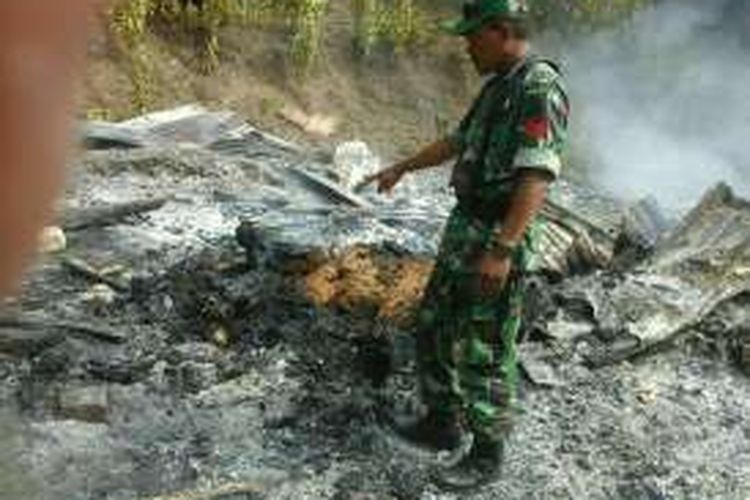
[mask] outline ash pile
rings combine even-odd
[[[453,202],[444,171],[409,180],[391,199],[350,188],[381,165],[364,143],[345,143],[334,151],[306,149],[252,127],[235,116],[190,106],[118,123],[89,123],[81,130],[85,144],[59,208],[58,226],[45,231],[40,244],[44,253],[18,296],[4,304],[0,321],[0,428],[14,437],[1,448],[0,497],[15,498],[456,498],[439,490],[429,478],[435,459],[394,448],[378,429],[380,413],[415,404],[410,324],[431,268],[442,228]],[[586,187],[560,182],[542,212],[545,225],[540,254],[531,276],[522,354],[525,417],[511,443],[505,479],[466,498],[746,498],[750,493],[750,326],[750,205],[719,184],[684,218],[666,215],[652,199],[629,205]]]

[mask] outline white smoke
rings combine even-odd
[[[750,193],[750,49],[740,43],[739,29],[729,29],[725,8],[728,0],[668,0],[637,14],[631,21],[613,31],[585,36],[562,53],[574,109],[573,135],[576,149],[582,152],[593,182],[627,200],[652,195],[667,208],[680,212],[692,206],[707,188],[719,181],[729,182],[741,194]]]

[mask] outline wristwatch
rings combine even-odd
[[[487,249],[491,255],[500,258],[509,258],[513,256],[517,248],[518,248],[517,244],[512,244],[502,241],[497,238],[492,238],[488,244]]]

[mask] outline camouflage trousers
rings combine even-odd
[[[477,222],[457,208],[452,213],[446,226],[436,264],[419,311],[417,329],[417,364],[423,402],[435,413],[458,413],[477,439],[492,442],[500,440],[510,431],[517,408],[516,395],[518,377],[516,340],[520,328],[523,298],[523,271],[527,266],[532,246],[530,237],[513,258],[513,271],[504,290],[492,297],[483,296],[476,289],[476,257],[496,229]]]

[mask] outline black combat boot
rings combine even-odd
[[[463,441],[464,433],[457,414],[442,414],[434,411],[430,411],[423,417],[415,422],[404,425],[394,425],[394,431],[402,438],[416,445],[428,448],[434,450],[454,450],[460,447]]]
[[[501,477],[501,468],[504,456],[504,441],[475,441],[467,455],[454,466],[440,472],[437,481],[443,487],[450,490],[461,491],[480,487],[492,483]]]

